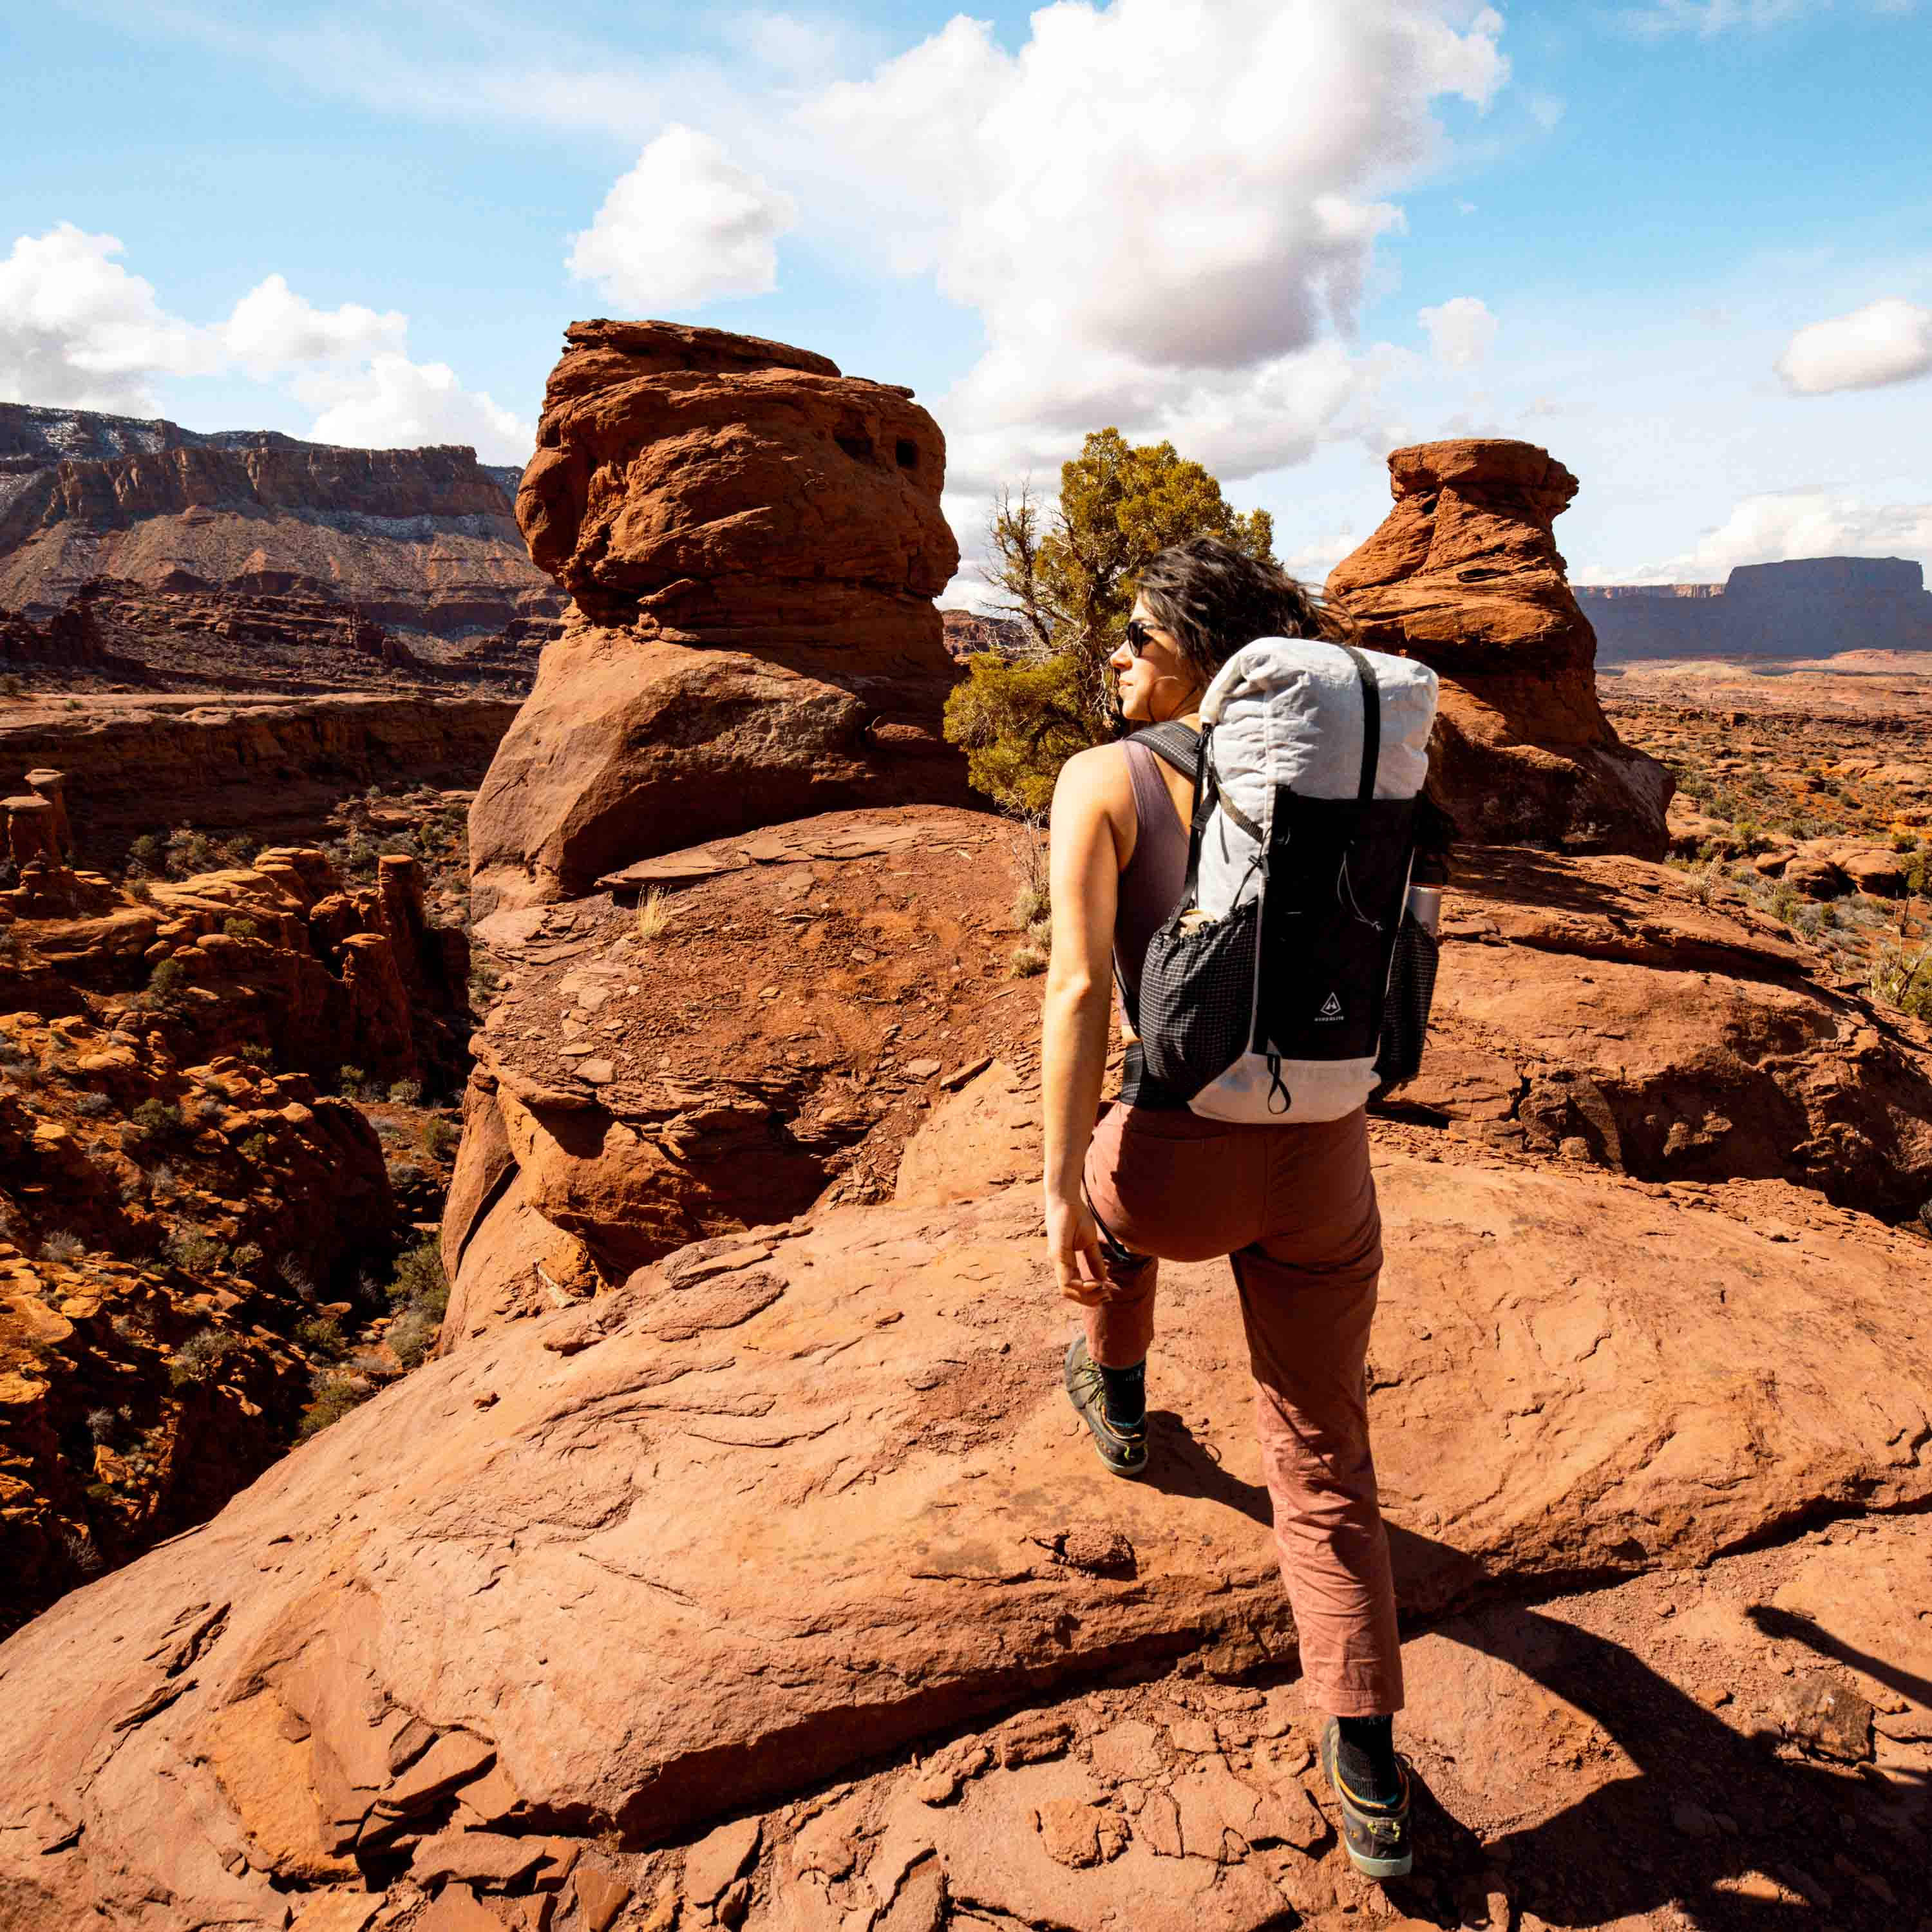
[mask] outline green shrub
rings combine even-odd
[[[390,1349],[405,1369],[414,1368],[425,1358],[440,1334],[441,1318],[423,1307],[409,1306],[394,1318],[385,1336]]]
[[[178,880],[211,869],[218,859],[218,848],[207,835],[184,826],[170,832],[166,843],[166,868],[170,876]]]
[[[308,1352],[329,1359],[338,1359],[345,1352],[346,1342],[338,1319],[333,1313],[312,1316],[302,1322],[296,1328],[296,1338]]]
[[[46,1236],[40,1244],[40,1254],[42,1259],[65,1263],[73,1262],[86,1251],[85,1244],[76,1235],[68,1231],[59,1231]]]
[[[440,1159],[452,1154],[460,1142],[460,1131],[449,1121],[434,1115],[424,1122],[419,1136],[420,1144],[431,1156]]]
[[[393,1190],[405,1191],[422,1184],[429,1178],[429,1171],[418,1161],[411,1157],[405,1156],[392,1161],[388,1164],[388,1177]]]
[[[151,874],[160,872],[165,864],[166,855],[166,844],[160,835],[151,832],[136,838],[129,847],[129,858],[130,863]]]
[[[1932,945],[1924,945],[1912,953],[1895,944],[1882,946],[1871,969],[1868,986],[1874,996],[1920,1019],[1932,1022]]]
[[[159,1141],[180,1134],[184,1126],[183,1118],[178,1106],[152,1096],[139,1103],[130,1118],[133,1124],[149,1140]]]
[[[272,1065],[273,1057],[271,1048],[264,1042],[249,1042],[236,1048],[236,1057],[252,1066],[264,1069]]]
[[[391,1306],[398,1307],[410,1305],[428,1309],[440,1319],[447,1307],[449,1288],[442,1263],[439,1238],[428,1235],[398,1258],[388,1293]]]
[[[95,1091],[88,1091],[79,1095],[75,1100],[76,1110],[82,1115],[92,1118],[99,1118],[112,1112],[112,1102],[107,1095]]]
[[[311,1383],[311,1399],[298,1432],[298,1440],[307,1441],[367,1400],[374,1390],[358,1387],[350,1378],[338,1372],[317,1376]]]
[[[1773,889],[1769,899],[1769,908],[1773,916],[1789,925],[1792,922],[1802,902],[1801,896],[1794,886],[1786,880],[1779,880]]]
[[[1068,652],[1036,663],[1012,663],[988,653],[968,659],[968,676],[949,695],[944,710],[944,733],[949,741],[967,750],[968,782],[1006,810],[1040,814],[1048,808],[1060,768],[1069,757],[1099,741],[1100,736],[1085,698],[1082,669],[1076,656]]]
[[[273,1144],[268,1136],[257,1132],[240,1142],[238,1150],[244,1158],[254,1163],[260,1164],[267,1162],[272,1156],[274,1150]]]
[[[227,1250],[223,1243],[199,1231],[178,1228],[170,1231],[164,1242],[164,1250],[168,1258],[182,1269],[196,1272],[210,1271],[221,1268],[227,1258]]]
[[[254,940],[260,936],[260,928],[256,921],[244,916],[232,916],[224,919],[222,929],[226,936],[238,940]]]
[[[178,994],[188,982],[185,968],[179,959],[171,956],[159,961],[152,970],[148,983],[148,994],[155,1001],[164,1004]]]
[[[1047,954],[1035,944],[1028,941],[1017,946],[1010,957],[1008,968],[1010,976],[1016,978],[1036,976],[1046,971],[1048,962]]]
[[[353,1100],[362,1098],[368,1077],[363,1069],[346,1064],[339,1069],[338,1088],[343,1096]]]
[[[260,1267],[265,1258],[264,1251],[258,1243],[247,1242],[241,1244],[234,1250],[230,1258],[230,1267],[238,1273],[247,1272]]]
[[[187,1339],[174,1352],[168,1366],[170,1383],[177,1388],[213,1379],[223,1360],[238,1346],[238,1338],[231,1333],[206,1327]]]
[[[404,1078],[393,1082],[388,1088],[387,1097],[390,1102],[400,1105],[414,1106],[420,1104],[422,1096],[422,1087],[420,1081],[412,1078]]]

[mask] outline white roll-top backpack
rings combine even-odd
[[[1312,1122],[1342,1118],[1392,1078],[1384,1021],[1392,1019],[1391,970],[1400,935],[1426,945],[1432,986],[1434,944],[1406,914],[1417,811],[1438,700],[1438,676],[1420,662],[1325,640],[1274,637],[1250,642],[1228,658],[1205,693],[1191,764],[1196,787],[1185,884],[1179,903],[1148,946],[1134,1023],[1146,1072],[1166,1103],[1232,1123]],[[1136,735],[1168,763],[1186,770],[1186,728],[1164,724]]]

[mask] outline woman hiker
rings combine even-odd
[[[1302,1670],[1311,1703],[1328,1714],[1322,1757],[1343,1811],[1345,1844],[1359,1869],[1380,1878],[1408,1871],[1411,1856],[1408,1780],[1393,1747],[1391,1719],[1404,1701],[1394,1589],[1369,1437],[1364,1363],[1382,1251],[1364,1108],[1332,1122],[1236,1125],[1159,1103],[1130,1036],[1121,1096],[1101,1106],[1113,968],[1137,1009],[1143,954],[1180,898],[1185,875],[1194,784],[1146,746],[1129,740],[1080,752],[1060,772],[1051,814],[1052,953],[1044,1006],[1045,1206],[1048,1246],[1061,1294],[1082,1307],[1084,1331],[1066,1355],[1065,1385],[1104,1465],[1117,1475],[1138,1477],[1148,1469],[1145,1385],[1159,1263],[1232,1257],[1256,1384],[1257,1421],[1282,1576],[1299,1634]],[[1197,729],[1203,694],[1224,660],[1261,637],[1334,635],[1334,620],[1286,573],[1204,536],[1162,551],[1142,573],[1125,641],[1110,659],[1124,717],[1138,727],[1175,721]]]

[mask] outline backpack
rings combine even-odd
[[[1168,1104],[1234,1123],[1337,1120],[1361,1106],[1392,1072],[1379,1058],[1385,1016],[1411,998],[1391,999],[1391,968],[1400,937],[1414,940],[1406,913],[1416,811],[1438,697],[1437,675],[1416,661],[1318,640],[1275,638],[1249,643],[1228,659],[1206,692],[1191,766],[1196,787],[1185,882],[1178,904],[1148,944],[1133,1022],[1150,1082]],[[1135,735],[1166,761],[1185,770],[1186,728],[1168,724]]]

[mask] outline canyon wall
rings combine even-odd
[[[518,708],[515,698],[436,699],[340,692],[313,700],[152,696],[96,699],[80,715],[46,704],[9,706],[0,723],[0,769],[11,772],[51,766],[70,775],[76,835],[83,856],[93,864],[113,862],[133,837],[183,822],[211,832],[247,830],[260,839],[284,840],[319,836],[330,806],[347,790],[402,781],[474,785]]]
[[[1932,650],[1932,593],[1924,587],[1922,566],[1912,560],[1840,556],[1738,566],[1724,584],[1576,587],[1577,600],[1595,628],[1601,660],[1610,662],[1672,657],[1821,656],[1853,650]]]
[[[154,586],[171,580],[205,587],[271,574],[311,580],[358,602],[372,620],[438,633],[500,627],[518,616],[555,613],[562,601],[529,560],[513,521],[502,470],[487,470],[466,447],[363,450],[313,444],[263,431],[196,436],[173,424],[0,404],[0,604],[43,616],[62,606],[82,582],[105,574]]]

